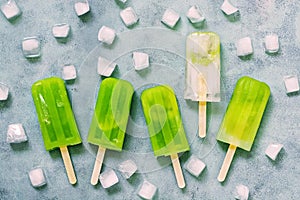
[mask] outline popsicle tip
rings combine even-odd
[[[217,178],[220,183],[224,182],[225,178],[224,176],[220,176],[219,174],[218,178]]]
[[[98,180],[91,179],[91,182],[90,182],[93,186],[97,185],[98,181]]]
[[[178,187],[182,189],[185,188],[186,185],[184,181],[183,183],[178,183]]]
[[[73,185],[77,183],[77,179],[73,179],[73,180],[68,181]]]

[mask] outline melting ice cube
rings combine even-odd
[[[136,70],[141,70],[146,68],[149,67],[149,55],[145,53],[139,52],[133,52],[133,61],[135,69]]]
[[[237,52],[237,56],[241,57],[251,55],[253,52],[252,44],[251,39],[250,37],[245,37],[240,39],[239,39],[236,44]]]
[[[137,171],[137,167],[135,163],[131,160],[127,160],[123,162],[118,166],[118,170],[120,171],[124,178],[128,179]]]
[[[109,170],[104,172],[100,174],[100,175],[99,179],[101,184],[103,188],[108,188],[114,185],[119,182],[119,180],[115,172],[113,172],[115,171],[111,169]]]
[[[20,9],[14,0],[8,0],[7,2],[1,5],[1,10],[5,17],[9,20],[11,20],[17,17],[22,13]]]
[[[69,34],[70,30],[70,25],[69,25],[65,23],[61,23],[63,24],[58,24],[54,25],[52,29],[52,33],[55,38],[67,38]]]
[[[138,193],[139,196],[145,199],[152,199],[154,196],[157,190],[157,187],[149,182],[145,180],[144,181]]]
[[[111,61],[107,60],[107,59],[100,56],[98,59],[98,68],[97,70],[99,75],[105,76],[107,77],[111,76],[112,73],[117,65],[117,64]]]
[[[115,30],[105,26],[102,26],[99,31],[98,34],[98,40],[106,44],[111,45],[113,42],[116,36]]]
[[[163,15],[161,22],[168,26],[168,27],[173,28],[174,28],[177,23],[180,19],[179,13],[178,15],[174,10],[173,10],[169,8],[167,9],[166,9]]]
[[[125,9],[120,12],[120,16],[124,24],[128,27],[129,27],[137,23],[139,19],[136,14],[132,7],[129,7]]]
[[[265,154],[270,158],[275,161],[277,157],[283,146],[282,144],[270,144],[265,151]]]
[[[298,78],[296,75],[289,75],[291,76],[286,76],[284,77],[284,81],[286,89],[286,93],[290,93],[299,91],[299,87]]]
[[[188,160],[186,164],[185,163],[184,167],[188,172],[197,177],[198,177],[205,168],[206,166],[201,160],[196,157],[197,156],[192,155]]]
[[[33,187],[40,187],[46,184],[46,180],[42,169],[40,168],[34,168],[36,169],[32,169],[29,173],[28,172],[29,178]]]
[[[249,192],[249,190],[247,186],[242,185],[238,185],[237,187],[236,185],[235,194],[235,198],[241,200],[248,200]]]
[[[199,6],[195,6],[195,5],[191,7],[190,8],[187,13],[186,15],[190,22],[194,24],[198,23],[202,23],[205,19],[203,15],[201,13],[198,7]]]
[[[83,1],[85,2],[79,2],[75,3],[74,8],[75,6],[75,11],[78,16],[81,16],[89,12],[90,10],[89,4],[88,1]]]
[[[11,124],[8,126],[7,137],[7,142],[10,143],[19,143],[27,141],[27,137],[26,135],[23,127],[22,124]]]
[[[1,83],[0,84],[0,101],[2,101],[7,100],[9,91],[9,89],[5,84]]]
[[[265,43],[264,41],[265,47],[265,51],[268,53],[274,53],[278,52],[279,48],[279,43],[278,36],[275,34],[271,34],[273,35],[269,35],[265,36]]]
[[[72,80],[76,78],[76,70],[74,65],[65,65],[63,68],[62,76],[64,80]]]
[[[37,37],[26,37],[28,38],[24,38],[22,42],[22,47],[23,53],[26,58],[35,58],[40,56],[40,52],[41,48],[40,46],[40,42]]]

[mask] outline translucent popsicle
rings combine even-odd
[[[60,149],[64,162],[69,180],[71,184],[76,184],[76,178],[70,157],[68,151],[67,146],[72,145],[80,144],[81,140],[74,116],[70,104],[64,83],[62,79],[55,77],[51,77],[35,82],[32,87],[32,94],[43,138],[45,147],[47,151],[51,150],[55,148],[60,148]]]
[[[106,149],[109,149],[118,151],[122,151],[123,144],[129,115],[132,97],[134,90],[131,84],[127,81],[114,78],[107,78],[102,81],[99,91],[94,113],[90,127],[87,142],[100,146],[99,147],[97,155],[91,180],[91,184],[96,185],[98,182],[98,178],[100,173],[103,160]]]
[[[177,153],[188,151],[190,148],[187,140],[177,103],[175,95],[172,89],[168,86],[161,86],[163,85],[144,90],[141,96],[141,100],[144,113],[149,134],[155,156],[171,156],[172,161],[178,186],[181,188],[185,188],[185,183],[178,157]]]
[[[215,33],[211,32],[195,32],[190,34],[187,38],[186,43],[186,58],[187,62],[186,67],[186,82],[184,94],[184,98],[199,102],[199,136],[202,138],[206,136],[206,102],[220,102],[220,40],[219,36]]]
[[[224,181],[231,163],[233,156],[237,147],[241,148],[247,151],[250,151],[253,143],[262,118],[265,109],[270,95],[270,89],[268,85],[264,83],[246,76],[239,79],[237,83],[232,96],[217,136],[217,140],[230,144],[229,148],[224,161],[220,172],[218,178],[220,182]]]

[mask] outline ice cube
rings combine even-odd
[[[55,38],[67,38],[69,34],[70,30],[70,25],[69,25],[65,23],[61,23],[63,24],[58,24],[54,25],[52,29],[52,33]]]
[[[237,52],[237,56],[241,57],[251,55],[253,52],[252,44],[251,39],[250,37],[245,37],[240,39],[239,39],[236,44]]]
[[[264,41],[265,47],[265,51],[268,53],[274,53],[278,52],[279,48],[279,40],[277,35],[276,34],[273,34],[265,36],[265,43]]]
[[[40,168],[34,168],[36,169],[32,169],[29,173],[28,172],[29,178],[33,187],[40,187],[46,184],[46,180],[42,169]]]
[[[290,93],[299,91],[299,87],[298,78],[296,75],[291,75],[287,76],[284,76],[284,81],[286,89],[286,93]]]
[[[239,9],[232,5],[228,0],[224,0],[223,4],[221,6],[221,10],[228,16],[239,15]]]
[[[7,137],[7,142],[10,143],[19,143],[27,141],[27,137],[26,135],[23,127],[22,124],[18,123],[19,124],[11,124],[8,126]]]
[[[22,43],[22,47],[23,53],[26,58],[35,58],[40,56],[41,55],[40,50],[41,52],[40,42],[37,37],[27,37],[23,39]]]
[[[188,172],[197,177],[198,177],[205,168],[206,166],[201,160],[196,157],[197,156],[192,155],[188,160],[186,164],[185,163],[184,167]]]
[[[247,186],[243,185],[238,185],[237,187],[236,185],[235,192],[235,199],[243,200],[247,200],[249,195],[249,190]]]
[[[137,167],[135,163],[133,163],[135,162],[131,160],[127,160],[123,162],[118,166],[118,169],[121,173],[125,179],[129,179],[137,170]]]
[[[99,75],[105,76],[107,77],[111,76],[112,73],[117,65],[117,64],[113,62],[108,60],[105,58],[100,56],[98,59],[98,68],[97,70]]]
[[[113,42],[116,36],[115,30],[105,26],[102,26],[99,31],[98,34],[98,40],[106,44],[111,45]]]
[[[136,71],[137,70],[141,70],[146,68],[149,67],[149,55],[145,53],[139,52],[133,52],[133,63]]]
[[[79,2],[75,3],[74,8],[75,6],[75,11],[78,16],[81,16],[89,12],[90,10],[89,4],[88,1],[82,1],[84,2]]]
[[[129,27],[137,23],[139,19],[136,14],[132,7],[129,7],[125,9],[120,12],[120,16],[124,24],[128,27]]]
[[[9,90],[8,86],[4,85],[6,84],[0,83],[0,101],[2,101],[7,100],[8,96]]]
[[[166,9],[163,15],[161,22],[168,26],[168,27],[173,28],[174,28],[177,23],[180,19],[179,13],[178,15],[173,9],[167,8],[169,9]]]
[[[138,193],[139,196],[145,199],[152,199],[154,196],[157,190],[157,187],[151,183],[145,180],[144,180],[142,184]]]
[[[201,23],[205,20],[204,16],[201,13],[199,7],[194,5],[195,6],[190,7],[190,8],[187,13],[186,15],[190,22],[194,24]]]
[[[277,157],[277,156],[281,150],[283,146],[282,144],[270,144],[265,151],[265,154],[270,158],[275,161]]]
[[[63,68],[62,76],[64,80],[72,80],[76,78],[76,70],[74,65],[65,65]]]
[[[8,0],[7,2],[1,5],[1,10],[5,17],[9,20],[11,20],[17,17],[22,13],[20,9],[14,0]]]
[[[119,180],[115,172],[113,172],[115,171],[111,169],[106,171],[102,173],[101,172],[99,179],[101,184],[103,188],[108,188],[114,185],[119,182]]]

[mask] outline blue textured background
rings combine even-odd
[[[81,18],[77,17],[74,10],[74,1],[40,1],[36,0],[24,1],[16,1],[24,13],[13,22],[9,22],[1,15],[0,20],[0,81],[8,85],[10,89],[9,100],[0,103],[0,199],[138,199],[137,191],[144,178],[159,187],[155,199],[234,199],[233,192],[236,185],[243,184],[250,188],[250,199],[299,199],[300,161],[299,110],[299,95],[286,95],[282,78],[286,75],[299,75],[300,54],[300,4],[298,0],[281,1],[277,0],[231,0],[240,9],[241,19],[231,23],[220,10],[222,0],[215,1],[171,0],[146,1],[128,0],[127,6],[133,6],[141,20],[131,31],[139,30],[148,27],[157,27],[169,31],[160,21],[165,8],[171,7],[181,15],[181,20],[171,35],[183,39],[175,42],[171,40],[161,41],[162,50],[154,49],[142,49],[149,53],[152,65],[146,72],[134,73],[131,65],[130,50],[120,56],[119,51],[129,45],[136,47],[134,42],[122,44],[122,32],[131,30],[125,27],[118,15],[122,7],[114,1],[90,1],[91,13]],[[132,114],[133,120],[140,128],[141,135],[137,136],[133,125],[129,130],[130,134],[125,140],[124,148],[129,157],[132,153],[149,155],[148,163],[137,160],[138,167],[143,170],[127,181],[117,172],[120,183],[106,191],[98,184],[95,188],[89,182],[95,157],[96,147],[86,144],[87,130],[100,78],[96,73],[96,66],[89,66],[102,53],[102,49],[111,50],[111,54],[107,53],[118,61],[119,66],[113,76],[122,77],[133,81],[146,79],[150,82],[171,83],[177,94],[188,138],[191,145],[191,151],[184,154],[181,158],[182,167],[191,153],[196,155],[208,165],[198,179],[183,170],[187,185],[182,191],[177,187],[172,168],[169,164],[168,158],[160,158],[156,163],[151,154],[151,149],[137,96],[143,87],[141,81],[137,85]],[[202,140],[196,137],[197,121],[197,103],[184,101],[181,97],[184,80],[184,60],[180,55],[185,47],[184,39],[187,34],[197,30],[186,20],[185,13],[191,5],[199,5],[207,20],[205,26],[200,30],[217,32],[220,36],[222,48],[222,102],[218,104],[208,104],[208,134],[206,139]],[[73,63],[78,69],[78,79],[67,86],[84,144],[69,148],[78,181],[75,186],[69,185],[58,149],[50,152],[45,151],[30,91],[31,86],[36,80],[54,75],[61,76],[62,65]],[[226,180],[222,185],[216,179],[228,146],[215,141],[216,134],[237,79],[245,74],[266,82],[271,88],[272,93],[260,128],[251,152],[238,149]],[[36,36],[41,40],[42,54],[41,58],[36,60],[25,60],[21,50],[21,39],[30,36]],[[7,126],[12,123],[23,123],[29,141],[23,144],[11,145],[6,142]],[[114,28],[120,37],[112,49],[102,47],[97,39],[98,30],[103,25]],[[252,37],[254,53],[250,60],[242,60],[236,56],[235,41],[246,36]],[[281,50],[277,55],[272,56],[265,54],[263,46],[264,35],[272,32],[279,35]],[[35,189],[31,186],[27,173],[33,168],[38,166],[43,168],[47,179],[47,185],[39,189]],[[55,23],[67,23],[71,25],[71,35],[66,43],[60,43],[52,36],[51,29]],[[285,148],[274,163],[264,155],[264,150],[273,142],[282,143]],[[105,158],[103,171],[109,167],[113,168],[124,159],[119,153],[108,152]],[[173,53],[164,51],[164,45],[172,46],[172,42],[176,43]]]

